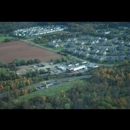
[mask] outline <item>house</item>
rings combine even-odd
[[[54,44],[53,47],[59,47],[59,45],[58,44]]]
[[[81,46],[80,48],[81,50],[84,49],[84,46]]]
[[[95,53],[98,53],[99,51],[100,50],[95,50]]]
[[[79,53],[78,50],[74,50],[73,53],[74,54],[78,54]]]
[[[93,41],[92,40],[91,45],[96,43],[94,42],[96,41]]]
[[[63,41],[60,39],[57,40],[58,44],[59,43]]]
[[[125,44],[126,46],[130,46],[130,42],[126,42]]]
[[[96,54],[100,55],[106,55],[106,51],[101,51]]]
[[[105,57],[100,57],[100,61],[105,61],[106,57],[104,56]]]
[[[91,54],[95,54],[95,50],[91,50],[90,53]]]
[[[80,51],[78,55],[83,56],[84,52],[82,51]]]
[[[83,51],[82,56],[87,57],[91,55],[88,53],[84,52]]]

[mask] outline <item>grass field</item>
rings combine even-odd
[[[9,37],[3,36],[1,37],[0,38],[0,42],[2,42],[6,39],[9,38],[7,39],[12,39],[12,37],[7,36]]]
[[[50,88],[45,89],[38,91],[36,91],[32,93],[22,96],[20,96],[17,100],[16,98],[15,102],[18,102],[22,100],[27,100],[34,97],[38,95],[42,95],[51,96],[57,94],[59,94],[62,90],[66,91],[70,89],[76,85],[77,83],[81,83],[85,84],[88,82],[84,80],[79,79],[81,80],[77,80],[64,83]]]

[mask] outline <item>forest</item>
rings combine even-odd
[[[13,80],[13,82],[9,80],[4,81],[0,81],[0,91],[14,90],[4,98],[0,100],[0,109],[129,109],[130,107],[130,85],[129,87],[130,81],[130,61],[126,60],[120,64],[111,68],[109,67],[100,67],[96,70],[92,70],[92,78],[88,80],[84,78],[84,83],[78,83],[74,85],[71,89],[66,91],[62,91],[58,94],[52,96],[48,96],[44,95],[34,97],[27,100],[26,99],[19,102],[15,102],[12,100],[21,95],[24,95],[33,91],[36,91],[33,86],[32,88],[18,90],[18,87],[22,87],[22,85],[28,85],[33,83],[33,79],[31,79],[23,77],[23,78],[15,76],[15,80]],[[6,86],[6,89],[3,87]],[[20,83],[19,81],[20,78]]]

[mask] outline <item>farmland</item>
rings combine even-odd
[[[53,60],[56,59],[61,58],[61,55],[58,54],[44,49],[33,46],[21,41],[13,41],[15,42],[11,42],[3,43],[5,42],[0,42],[0,61],[2,61],[6,63],[7,63],[11,62],[17,58],[23,58],[27,60],[33,59],[37,58],[43,62],[46,61],[53,59]]]

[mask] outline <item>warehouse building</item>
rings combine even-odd
[[[84,69],[87,69],[87,66],[84,65],[80,66],[74,67],[70,69],[69,70],[68,68],[69,72],[73,72]]]

